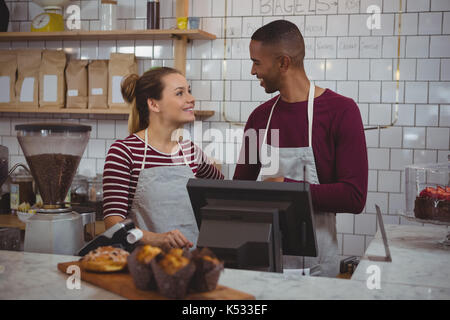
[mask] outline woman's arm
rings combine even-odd
[[[194,144],[194,148],[195,162],[198,164],[196,176],[197,178],[212,179],[219,179],[223,180],[224,176],[221,172],[218,166],[209,158],[206,155],[199,147]]]

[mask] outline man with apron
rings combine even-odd
[[[240,158],[233,179],[273,181],[296,182],[305,181],[310,184],[313,204],[318,250],[318,257],[305,257],[283,256],[283,266],[285,270],[301,269],[304,265],[309,275],[336,277],[339,272],[339,254],[336,230],[336,212],[359,213],[364,209],[366,197],[368,169],[365,139],[361,118],[358,107],[352,100],[327,89],[318,88],[307,78],[303,67],[304,51],[303,38],[296,25],[282,19],[263,26],[254,33],[250,45],[250,54],[253,61],[252,74],[257,76],[267,93],[280,92],[280,94],[255,109],[247,121],[245,133],[256,129],[256,137],[264,129],[263,141],[258,141],[258,148],[248,145],[252,141],[244,139]],[[258,150],[256,158],[251,154],[252,150]],[[258,159],[257,163],[249,163],[249,159]],[[279,137],[279,141],[274,141],[273,136]],[[278,129],[278,135],[272,134]]]

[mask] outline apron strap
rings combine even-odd
[[[309,142],[308,147],[312,147],[312,134],[313,120],[313,116],[314,98],[315,86],[313,82],[311,80],[310,82],[309,94],[308,99],[308,136]]]
[[[146,128],[145,131],[144,136],[145,134],[144,142],[145,140],[144,153],[143,160],[141,166],[141,172],[144,168],[145,164],[146,156],[148,141],[148,128]]]
[[[266,129],[264,135],[263,141],[261,146],[263,146],[265,143],[267,138],[267,134],[270,124],[271,119],[274,109],[278,102],[281,96],[281,94],[280,94],[273,105],[271,109],[267,123]]]

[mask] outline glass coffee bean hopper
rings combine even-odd
[[[450,161],[442,163],[424,164],[409,165],[405,169],[405,211],[400,213],[407,218],[418,222],[435,224],[440,225],[450,225]],[[447,234],[447,238],[443,243],[450,246],[450,243]]]
[[[66,206],[65,199],[89,139],[91,127],[83,125],[62,123],[33,123],[16,125],[17,137],[24,154],[32,175],[38,187],[44,207],[36,209],[36,213],[26,221],[25,242],[24,247],[25,251],[65,254],[74,254],[84,245],[83,236],[83,220],[79,213]]]

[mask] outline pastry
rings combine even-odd
[[[220,275],[224,268],[224,264],[216,257],[212,251],[206,248],[200,249],[202,250],[196,249],[193,253],[193,259],[196,266],[196,270],[193,277],[192,281],[191,286],[195,291],[202,292],[210,291],[215,289],[217,285]]]
[[[114,272],[123,270],[127,265],[127,258],[129,254],[128,252],[122,249],[109,246],[104,246],[91,251],[80,259],[81,266],[84,270],[98,272]]]
[[[415,217],[420,219],[427,220],[433,220],[445,222],[450,222],[450,187],[443,188],[439,186],[436,187],[438,188],[428,187],[421,191],[418,197],[416,197],[414,211]]]
[[[138,289],[145,290],[152,290],[156,289],[156,283],[154,279],[153,271],[151,265],[151,261],[158,257],[161,257],[162,251],[159,247],[153,247],[149,245],[145,245],[136,248],[128,257],[128,268],[135,284]]]

